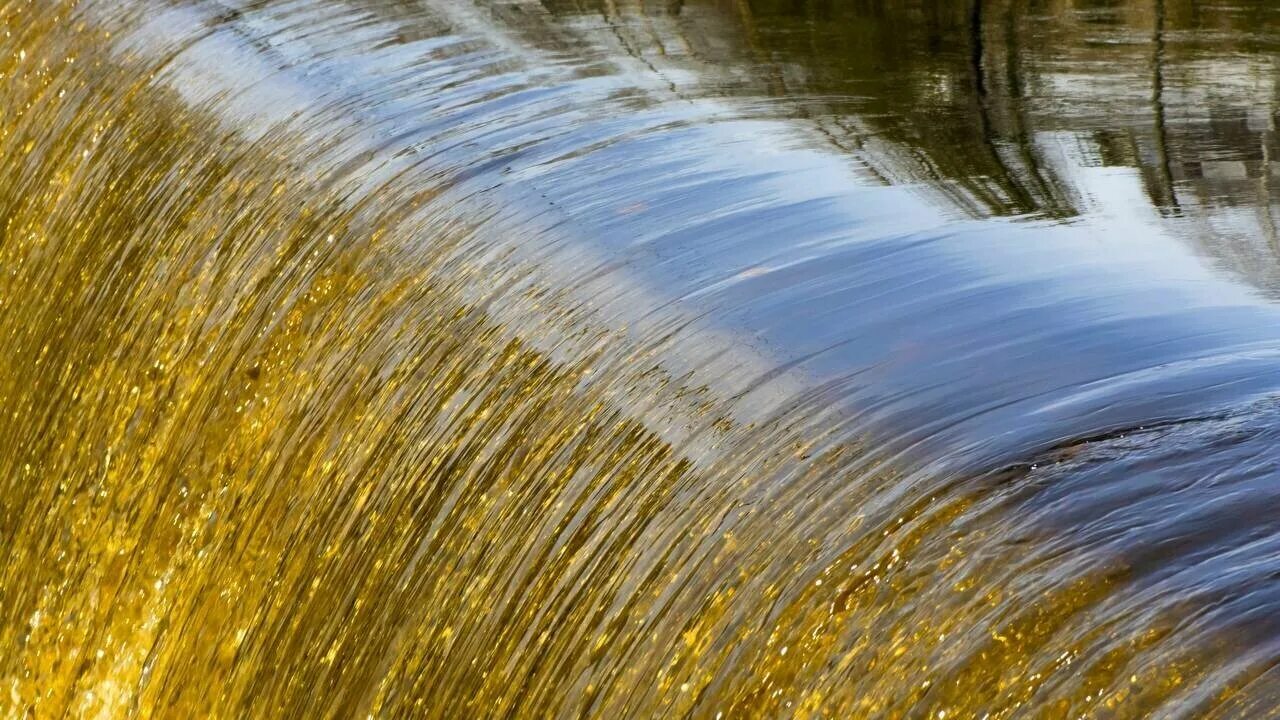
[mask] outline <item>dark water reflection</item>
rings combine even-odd
[[[620,47],[651,63],[658,72],[691,66],[701,67],[691,92],[742,96],[780,115],[806,119],[819,127],[832,146],[853,156],[872,177],[886,183],[927,187],[950,209],[973,216],[1007,216],[1107,223],[1115,216],[1150,233],[1175,236],[1270,293],[1276,289],[1275,132],[1279,8],[1268,2],[1038,2],[1027,0],[981,0],[977,2],[707,2],[645,3],[629,12],[614,3],[554,2],[546,4],[571,24],[603,23],[617,34]]]

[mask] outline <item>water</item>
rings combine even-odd
[[[1278,9],[1265,0],[1090,2],[472,0],[0,0],[0,470],[0,704],[8,716],[104,716],[1264,717],[1280,699],[1280,521],[1275,518],[1280,262],[1274,238]]]

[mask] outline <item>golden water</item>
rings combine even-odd
[[[360,109],[337,94],[314,106],[279,95],[225,92],[240,66],[197,75],[207,43],[261,15],[303,35],[312,22],[373,52],[399,13],[397,44],[462,32],[471,12],[429,14],[412,3],[237,3],[183,26],[184,3],[0,1],[0,549],[0,708],[10,717],[547,717],[1141,717],[1151,713],[1260,717],[1277,695],[1267,673],[1279,656],[1265,617],[1266,573],[1244,568],[1251,581],[1203,580],[1171,572],[1272,537],[1264,516],[1246,542],[1203,540],[1184,552],[1124,513],[1152,495],[1097,499],[1093,516],[1073,517],[1055,492],[1120,456],[1141,459],[1114,472],[1124,479],[1161,467],[1162,478],[1209,478],[1189,460],[1239,440],[1268,447],[1267,409],[1200,420],[1189,440],[1179,424],[1114,439],[1061,442],[1038,463],[952,468],[873,441],[875,424],[832,399],[858,397],[773,368],[767,352],[739,351],[694,310],[669,308],[596,256],[557,240],[520,242],[516,219],[455,167],[435,170],[436,150],[414,156],[390,129],[371,151],[354,137]],[[531,71],[512,70],[464,37],[382,61],[386,73],[422,88],[405,116],[428,125],[459,84]],[[646,212],[640,192],[610,199],[609,218]],[[279,65],[244,81],[252,89],[299,61],[280,40]],[[369,105],[404,96],[402,86],[374,82],[362,98]],[[579,264],[559,285],[547,268],[568,258]],[[656,308],[624,322],[617,306]],[[585,84],[601,75],[588,65],[572,77]],[[307,48],[320,69],[324,40]]]

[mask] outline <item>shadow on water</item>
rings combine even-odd
[[[339,716],[1262,717],[1280,702],[1275,390],[1280,383],[1280,272],[1272,207],[1279,10],[1266,2],[576,0],[0,0],[0,380],[0,648],[0,706],[13,715]]]

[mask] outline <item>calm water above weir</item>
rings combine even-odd
[[[1280,713],[1280,242],[1277,235],[1280,6],[1268,0],[899,0],[0,0],[0,612],[0,716],[31,717],[1265,717]]]

